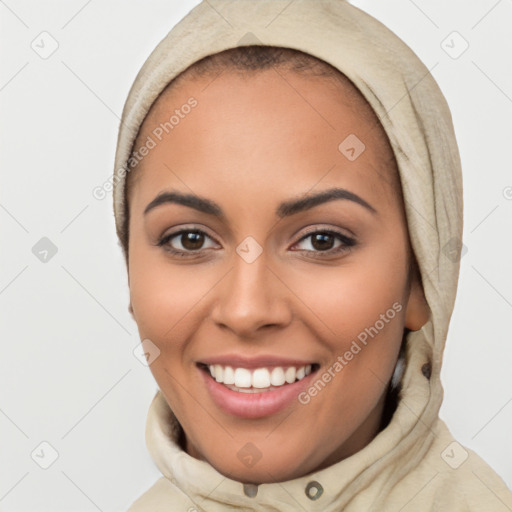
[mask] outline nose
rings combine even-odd
[[[212,319],[218,326],[232,331],[238,338],[256,338],[259,332],[272,328],[283,328],[291,322],[292,314],[289,299],[290,293],[288,289],[278,277],[276,271],[270,268],[264,252],[254,261],[250,264],[236,254],[234,266],[217,287],[217,295],[212,312]]]

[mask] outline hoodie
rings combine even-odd
[[[119,131],[114,174],[114,210],[118,237],[122,238],[125,209],[125,181],[132,147],[142,122],[158,95],[174,77],[201,58],[233,47],[258,44],[293,48],[322,59],[344,73],[368,100],[387,134],[398,165],[410,239],[419,269],[431,317],[419,331],[407,332],[397,408],[387,426],[366,446],[352,456],[321,470],[290,481],[249,485],[226,478],[206,462],[190,456],[180,448],[181,426],[159,390],[149,408],[145,442],[163,476],[129,508],[129,512],[198,511],[340,511],[418,512],[429,511],[512,511],[512,494],[500,477],[474,452],[458,443],[438,416],[443,397],[440,372],[449,323],[454,304],[459,273],[463,220],[461,165],[449,108],[438,86],[428,69],[402,40],[370,15],[342,0],[205,0],[184,17],[155,48],[137,75],[126,102]]]

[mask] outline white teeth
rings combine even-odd
[[[234,371],[231,366],[226,366],[224,369],[223,382],[225,384],[231,384],[229,385],[235,384],[235,378]]]
[[[252,387],[257,388],[265,388],[269,387],[271,383],[270,380],[270,376],[269,371],[265,368],[259,368],[254,371],[252,375]]]
[[[272,386],[280,386],[284,384],[285,382],[285,374],[283,368],[279,367],[277,367],[272,370],[272,372],[270,376],[270,381]]]
[[[272,387],[277,387],[293,383],[298,380],[302,380],[306,376],[310,374],[312,370],[312,365],[310,364],[297,368],[293,367],[275,367],[270,370],[266,368],[259,368],[252,370],[244,368],[236,368],[216,364],[214,365],[209,365],[210,374],[217,382],[222,383],[232,388],[241,388],[236,390],[248,392],[251,389],[265,389],[269,390]]]
[[[291,368],[287,368],[285,372],[285,379],[287,383],[293,383],[296,379],[296,369],[293,367],[289,367]]]
[[[220,365],[214,365],[214,372],[215,378],[217,382],[223,382],[223,375],[224,371],[222,366]]]
[[[242,368],[236,368],[234,374],[234,380],[235,378],[234,386],[241,388],[247,388],[251,387],[251,373],[248,369]]]

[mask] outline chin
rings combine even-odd
[[[253,438],[253,443],[244,436],[240,436],[236,439],[225,440],[200,447],[202,454],[199,458],[210,464],[213,468],[226,477],[239,482],[256,484],[288,481],[305,475],[312,472],[323,464],[328,453],[324,454],[325,446],[306,446],[304,441],[289,435],[284,439],[280,439],[276,436],[273,441],[263,439],[269,435],[267,431],[261,440],[261,442]],[[198,458],[195,449],[186,449],[189,454]]]
[[[251,467],[248,462],[246,467],[236,456],[233,460],[224,458],[216,464],[215,461],[207,460],[218,472],[230,479],[244,483],[249,483],[256,484],[282,482],[294,479],[313,471],[314,468],[308,471],[294,457],[277,459],[269,457],[267,461],[263,455],[261,459],[257,460]]]

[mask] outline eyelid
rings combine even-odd
[[[159,237],[155,244],[156,246],[161,247],[165,250],[170,253],[179,254],[184,254],[197,255],[205,249],[203,248],[193,250],[183,251],[179,249],[175,249],[172,247],[167,247],[172,239],[184,233],[191,232],[197,232],[212,240],[215,244],[220,245],[216,238],[209,234],[206,228],[200,227],[197,225],[187,226],[186,224],[185,226],[181,226],[175,230],[169,232],[164,234]]]
[[[293,243],[292,247],[309,238],[309,237],[318,233],[323,234],[327,234],[335,237],[342,242],[340,246],[323,251],[316,251],[301,249],[295,250],[298,252],[303,252],[308,253],[317,257],[327,257],[341,254],[341,253],[349,250],[357,245],[357,242],[354,236],[350,236],[343,233],[338,228],[315,226],[302,233],[301,237],[297,241]]]
[[[352,232],[346,229],[350,234],[344,233],[340,228],[329,225],[321,225],[315,224],[303,229],[301,237],[297,240],[302,240],[305,236],[313,234],[319,232],[327,232],[336,234],[348,239],[352,239],[356,237]]]

